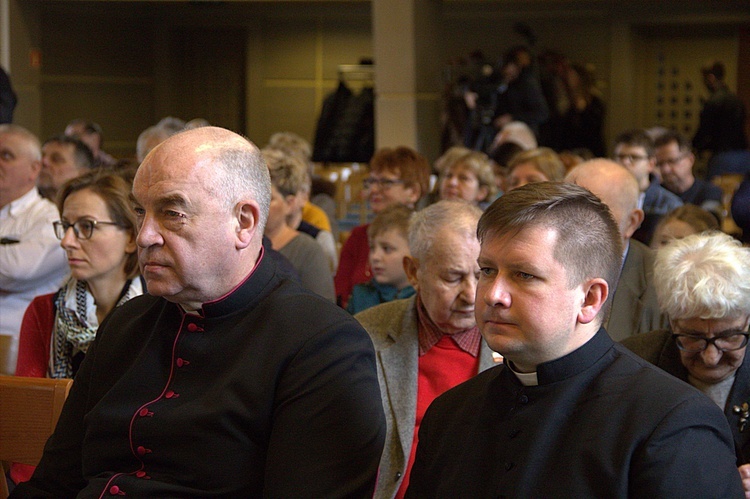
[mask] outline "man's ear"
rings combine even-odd
[[[258,229],[258,222],[260,218],[260,208],[256,201],[248,200],[237,204],[235,209],[236,229],[237,236],[236,241],[236,249],[243,249],[249,246],[253,239],[253,237]]]
[[[403,259],[403,266],[408,280],[411,285],[417,290],[417,273],[419,269],[419,263],[416,259],[411,256],[406,255]]]
[[[609,287],[606,281],[601,278],[595,278],[587,281],[583,286],[584,298],[578,316],[578,323],[587,324],[593,321],[597,316],[604,305],[609,294]]]
[[[30,172],[35,182],[42,168],[42,161],[40,160],[35,160],[31,162],[31,167]]]
[[[628,218],[628,224],[625,230],[625,236],[629,239],[640,226],[644,219],[644,211],[640,209],[633,209]]]

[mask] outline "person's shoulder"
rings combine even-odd
[[[385,318],[395,319],[396,317],[401,315],[414,306],[414,299],[411,297],[380,304],[363,311],[355,315],[355,318],[361,322],[380,322]]]
[[[119,305],[112,310],[111,315],[120,314],[124,317],[132,317],[134,314],[148,310],[155,306],[166,304],[168,303],[165,299],[148,294],[144,289],[144,293],[136,296]]]
[[[310,234],[305,232],[299,231],[296,237],[295,237],[287,244],[295,244],[306,249],[315,247],[319,247],[319,244],[315,241],[315,237]]]
[[[55,296],[61,291],[59,289],[58,291],[51,293],[44,294],[35,296],[32,300],[29,306],[40,306],[49,304],[53,304]]]
[[[263,298],[256,308],[262,308],[276,320],[283,321],[287,319],[298,321],[302,319],[309,321],[310,327],[328,327],[336,323],[358,324],[349,313],[329,300],[307,289],[297,282],[287,276],[279,276],[280,280],[279,285]]]
[[[361,224],[363,225],[356,226],[351,230],[349,238],[350,237],[367,237],[367,232],[369,225],[370,224]]]
[[[43,218],[47,218],[51,217],[55,219],[59,217],[59,213],[55,204],[51,201],[43,197],[35,189],[23,196],[28,196],[28,202],[24,203],[27,214],[26,216]]]
[[[635,240],[631,238],[629,242],[629,247],[626,259],[632,259],[640,264],[652,267],[655,254],[654,250],[639,241]]]
[[[676,194],[664,187],[663,185],[659,184],[657,180],[652,180],[650,188],[646,192],[654,197],[652,202],[661,205],[666,205],[669,210],[673,209],[683,205],[682,199]]]
[[[331,230],[331,224],[327,214],[322,208],[308,201],[303,207],[302,214],[303,219],[317,228],[324,230]]]
[[[626,400],[630,400],[630,405],[639,405],[643,411],[648,411],[655,417],[671,410],[688,400],[699,398],[705,398],[698,390],[638,355],[621,344],[613,345],[615,353],[615,360],[602,374],[606,379],[607,390],[612,390],[623,395],[620,402],[627,404]]]
[[[671,338],[671,333],[669,330],[661,329],[631,336],[622,340],[620,344],[635,354],[651,363],[656,364],[658,357],[665,345]]]
[[[699,182],[699,185],[706,195],[707,198],[716,200],[721,201],[723,197],[723,192],[721,188],[717,185],[709,181],[701,179],[696,179],[696,182]]]
[[[396,300],[380,304],[366,309],[354,315],[354,317],[368,332],[373,338],[401,333],[403,326],[405,317],[410,313],[416,317],[415,302],[415,298],[411,297],[403,299]],[[416,331],[416,323],[414,327]]]

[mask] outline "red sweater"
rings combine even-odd
[[[367,233],[368,223],[355,227],[352,231],[343,246],[340,253],[339,264],[334,280],[337,302],[341,307],[346,308],[347,303],[353,289],[356,284],[364,283],[369,281],[371,277],[371,273],[369,265],[369,243]]]
[[[35,297],[28,307],[24,315],[20,331],[18,358],[15,375],[30,377],[46,377],[49,363],[51,334],[54,327],[55,316],[54,297],[55,293]]]
[[[415,459],[418,441],[418,431],[425,412],[434,399],[446,391],[471,378],[477,374],[479,366],[479,356],[475,357],[459,348],[450,335],[445,334],[438,343],[418,359],[418,387],[416,419],[412,446],[404,478],[396,495],[397,499],[403,498],[409,483],[409,475]]]
[[[16,376],[37,377],[46,377],[49,361],[51,336],[54,325],[55,316],[54,297],[55,293],[35,297],[25,312],[20,330],[18,359],[15,374]],[[18,483],[28,481],[35,470],[34,466],[17,463],[11,463],[10,476],[14,483]]]

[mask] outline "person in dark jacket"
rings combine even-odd
[[[671,242],[658,251],[654,270],[655,284],[660,306],[670,319],[670,328],[628,338],[621,343],[641,357],[700,390],[718,405],[728,420],[734,439],[738,465],[746,479],[750,477],[750,357],[746,354],[750,321],[750,250],[728,235],[718,232],[692,235]]]
[[[202,127],[174,135],[152,150],[138,169],[132,190],[138,228],[139,264],[150,294],[126,302],[105,319],[79,370],[56,429],[31,480],[16,487],[12,497],[101,497],[109,494],[136,497],[361,497],[372,497],[386,431],[372,345],[366,332],[348,313],[285,277],[262,249],[262,236],[270,205],[270,177],[259,150],[245,138],[222,128]]]
[[[478,224],[480,273],[475,304],[476,322],[489,347],[504,356],[504,364],[481,373],[435,399],[423,418],[407,498],[440,497],[743,497],[729,426],[719,407],[695,389],[666,374],[613,341],[601,325],[607,313],[609,293],[619,276],[622,251],[619,230],[607,206],[582,186],[541,181],[525,185],[502,196],[485,211]]]

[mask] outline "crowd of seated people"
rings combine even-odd
[[[417,150],[404,146],[378,148],[366,168],[363,196],[373,220],[339,236],[332,191],[315,191],[316,174],[309,142],[290,132],[277,132],[259,152],[268,171],[270,190],[261,254],[273,259],[286,277],[349,312],[367,332],[375,348],[377,376],[387,424],[379,478],[373,482],[375,498],[408,497],[409,474],[417,458],[419,473],[426,473],[418,455],[420,425],[430,403],[449,389],[499,364],[515,369],[499,352],[490,353],[477,311],[477,284],[488,273],[475,231],[483,211],[514,190],[513,200],[535,192],[533,184],[573,184],[593,193],[608,211],[617,230],[620,264],[618,278],[607,284],[605,313],[598,316],[609,337],[651,363],[700,390],[719,406],[728,420],[743,486],[750,491],[750,461],[746,432],[750,435],[750,375],[744,367],[748,328],[746,276],[750,227],[742,234],[721,234],[723,217],[750,220],[739,197],[728,214],[721,189],[695,171],[696,158],[688,138],[673,130],[623,129],[607,148],[600,132],[605,109],[586,67],[546,53],[541,81],[514,51],[499,68],[498,85],[506,87],[490,122],[496,133],[447,148],[433,164]],[[0,170],[14,171],[12,177],[0,180],[0,311],[0,375],[74,378],[100,326],[113,309],[149,291],[137,263],[138,220],[130,197],[137,168],[160,145],[184,132],[213,129],[208,122],[167,117],[140,133],[134,158],[115,159],[103,150],[103,130],[95,123],[75,118],[62,133],[42,141],[19,125],[0,125]],[[8,475],[14,484],[29,481],[35,468],[13,463]],[[514,104],[515,95],[540,103],[535,113],[525,117]],[[516,262],[518,279],[534,281],[533,269]],[[466,98],[475,107],[482,104],[480,94]],[[524,387],[528,378],[514,371]],[[492,298],[503,305],[503,293]],[[470,148],[481,141],[483,151]]]

